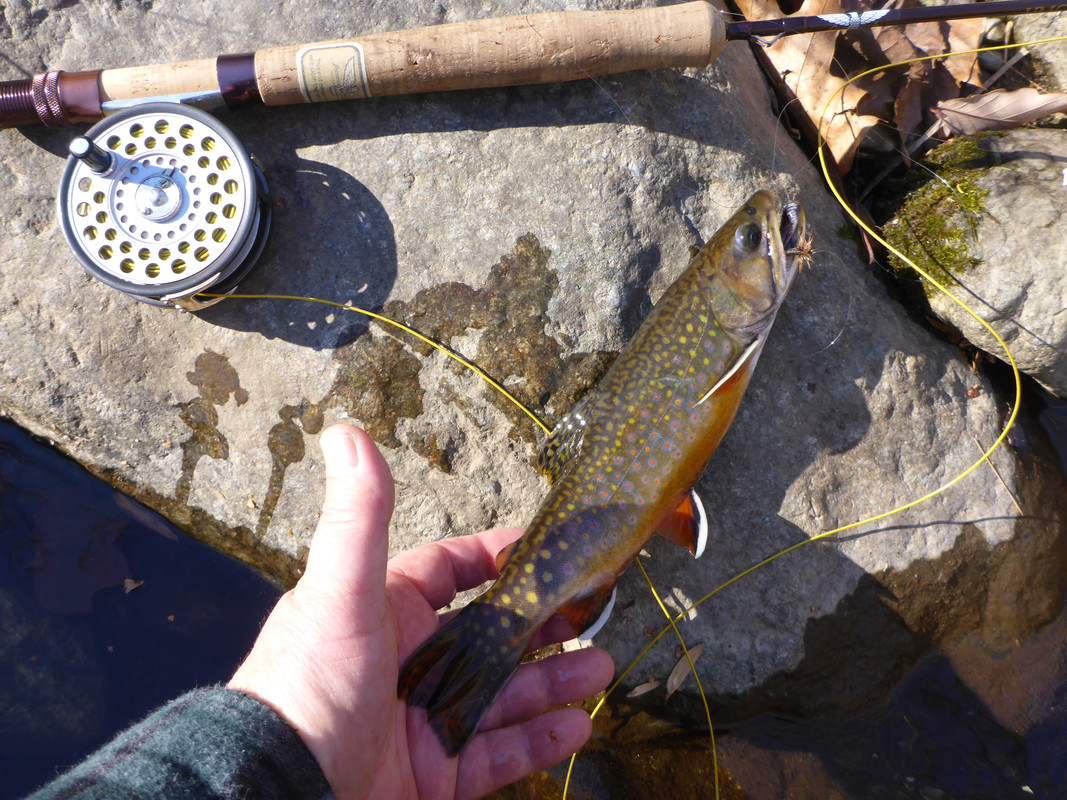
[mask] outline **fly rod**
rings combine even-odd
[[[158,65],[74,72],[55,70],[0,84],[0,128],[42,123],[53,128],[93,121],[141,102],[179,102],[201,107],[262,105],[275,106],[390,95],[559,82],[649,68],[708,66],[720,54],[726,41],[911,23],[1012,14],[1051,12],[1067,8],[1065,0],[1013,0],[908,9],[790,17],[772,20],[727,22],[723,13],[706,0],[695,0],[682,4],[635,10],[552,12],[456,23]]]

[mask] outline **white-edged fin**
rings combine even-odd
[[[747,362],[754,354],[758,355],[759,350],[764,340],[757,337],[741,355],[731,368],[718,380],[706,394],[697,401],[696,405],[700,405],[707,400]]]
[[[704,552],[708,537],[708,523],[706,513],[701,500],[695,490],[691,490],[690,494],[696,513],[695,549],[694,558],[699,559]]]
[[[610,598],[608,602],[599,616],[590,627],[577,636],[578,640],[584,644],[591,643],[592,639],[602,628],[609,618],[613,609],[616,599],[617,588],[613,588]]]

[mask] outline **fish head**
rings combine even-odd
[[[703,261],[713,314],[718,326],[739,340],[750,341],[762,335],[770,326],[803,259],[807,236],[804,212],[798,204],[790,203],[780,207],[774,195],[768,191],[760,191],[752,196],[745,204],[712,238],[698,255]]]

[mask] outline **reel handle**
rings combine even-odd
[[[558,82],[648,68],[707,66],[723,51],[727,28],[721,14],[708,0],[693,0],[684,4],[634,10],[555,12],[470,21],[309,44],[265,49],[258,52],[158,65],[75,73],[51,72],[18,81],[0,82],[0,128],[39,122],[55,127],[93,120],[138,101],[177,100],[199,105],[226,104],[232,107],[261,103],[272,106],[388,95]]]

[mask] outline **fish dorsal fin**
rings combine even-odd
[[[515,550],[519,541],[517,540],[507,545],[498,552],[495,558],[495,562],[498,572],[503,571],[504,566]]]
[[[566,463],[580,452],[586,425],[584,410],[585,404],[584,400],[576,405],[558,424],[546,440],[537,457],[537,469],[553,482],[560,476]]]
[[[694,490],[690,490],[682,499],[675,509],[664,518],[657,528],[657,532],[665,538],[687,547],[695,558],[700,558],[704,551],[707,540],[708,530],[707,517],[702,502]]]
[[[757,338],[743,351],[736,361],[697,402],[696,405],[700,405],[709,399],[712,395],[729,381],[741,368],[747,364],[754,367],[764,340]]]

